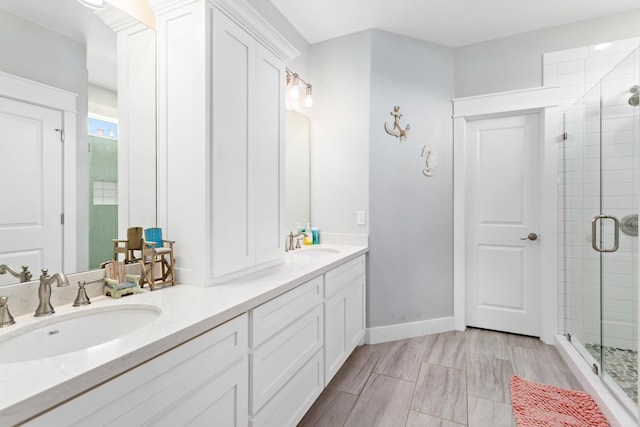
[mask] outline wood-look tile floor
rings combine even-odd
[[[478,329],[468,329],[464,332],[455,331],[374,345],[364,345],[356,349],[304,417],[298,426],[312,427],[374,427],[492,427],[515,426],[512,413],[509,380],[514,374],[534,381],[578,390],[582,388],[554,347],[542,343],[540,339]]]

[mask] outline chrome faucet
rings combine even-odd
[[[41,272],[39,287],[38,291],[39,303],[34,315],[36,317],[41,317],[53,314],[55,312],[53,307],[50,302],[51,292],[52,294],[51,285],[55,279],[58,287],[67,286],[69,285],[67,278],[63,273],[56,273],[49,277],[47,269],[42,269]]]
[[[300,249],[301,247],[300,243],[300,239],[297,239],[295,247],[294,246],[294,238],[298,238],[299,236],[303,236],[306,234],[302,232],[297,232],[299,233],[295,234],[291,231],[287,237],[288,241],[289,242],[285,245],[285,249],[288,253],[288,251],[292,251],[297,248]]]
[[[6,264],[0,264],[0,274],[5,274],[8,272],[14,276],[14,277],[19,278],[21,283],[31,281],[32,275],[28,270],[28,265],[23,265],[20,273],[10,265]]]

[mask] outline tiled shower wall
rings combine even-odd
[[[546,54],[544,58],[544,84],[560,86],[562,95],[560,109],[566,113],[565,128],[570,138],[559,145],[559,225],[559,324],[561,333],[569,332],[584,343],[600,343],[600,255],[591,248],[591,218],[600,213],[601,191],[603,212],[620,218],[638,213],[638,109],[628,105],[629,88],[638,82],[638,54],[616,67],[622,61],[638,46],[639,38],[611,43],[606,49],[599,49],[600,45]],[[603,257],[602,271],[604,284],[602,301],[604,345],[622,348],[637,348],[637,266],[636,254],[637,238],[620,233],[620,250]],[[613,241],[611,222],[605,223],[603,244],[608,247]],[[600,189],[600,151],[601,95],[602,99],[602,163],[603,185]]]
[[[600,86],[601,100],[601,126],[602,212],[624,220],[637,221],[640,189],[640,136],[638,132],[638,123],[640,108],[629,105],[628,100],[631,95],[629,88],[640,83],[639,54],[637,49],[603,79]],[[627,349],[637,350],[638,289],[637,252],[638,238],[623,232],[627,229],[623,228],[620,234],[620,247],[617,252],[603,255],[602,260],[602,291],[603,345]]]

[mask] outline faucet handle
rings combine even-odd
[[[88,284],[100,283],[104,283],[104,278],[91,281],[83,281],[85,280],[78,281],[78,292],[75,300],[72,306],[76,307],[90,304],[91,302],[86,292],[85,286]]]
[[[9,311],[9,308],[7,304],[8,300],[8,296],[0,296],[0,328],[6,327],[15,324],[15,320]]]
[[[41,270],[42,276],[46,276],[44,277],[48,276],[48,269],[46,268],[42,268]]]
[[[85,281],[78,281],[78,286],[79,286],[77,295],[75,300],[73,304],[71,305],[74,307],[82,306],[90,304],[91,302],[86,292],[85,285],[88,283]]]

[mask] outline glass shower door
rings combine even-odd
[[[639,88],[634,87],[640,84],[639,54],[636,50],[609,73],[581,99],[565,113],[565,130],[568,136],[563,145],[563,183],[561,193],[564,209],[563,227],[564,315],[566,332],[574,346],[615,395],[632,413],[637,414],[638,286],[638,214],[640,203],[640,126]]]
[[[638,51],[635,51],[602,79],[600,86],[600,214],[613,219],[604,219],[596,235],[598,247],[606,252],[599,252],[601,296],[601,363],[603,379],[616,393],[629,398],[633,403],[632,408],[636,409],[638,396],[637,365],[638,336],[637,327],[638,312],[637,307],[637,266],[639,170],[640,141],[638,133],[638,106],[634,102],[632,88],[639,83],[638,62]]]
[[[564,208],[564,217],[562,222],[564,241],[564,269],[565,328],[568,336],[574,346],[594,371],[599,371],[601,364],[601,315],[600,256],[592,247],[592,219],[600,213],[600,83],[590,90],[565,113],[565,130],[567,137],[562,146],[563,166],[563,184],[561,192]]]

